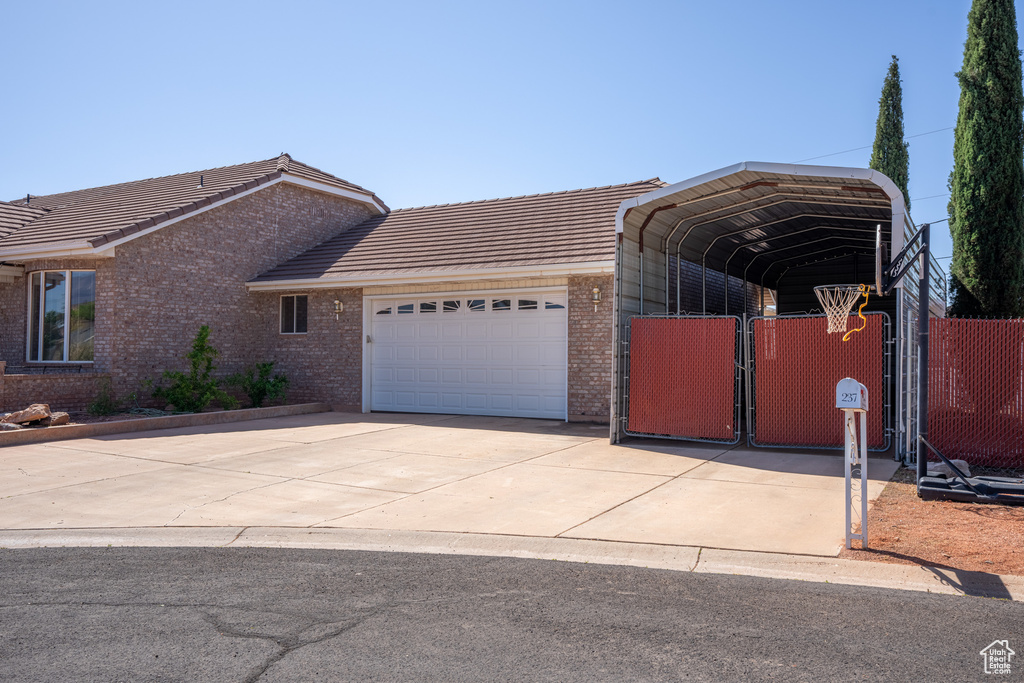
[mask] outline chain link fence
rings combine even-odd
[[[748,441],[755,446],[810,448],[842,448],[844,437],[843,413],[835,408],[835,386],[840,379],[851,376],[868,388],[869,406],[867,428],[869,450],[888,451],[891,442],[890,401],[890,317],[884,313],[868,313],[866,328],[843,343],[841,334],[827,334],[827,317],[820,315],[753,318],[750,322],[751,346],[750,359],[753,388]],[[853,327],[861,321],[852,315],[848,326]]]
[[[628,352],[625,405],[627,410],[625,434],[635,436],[665,438],[735,444],[740,440],[740,319],[735,316],[664,316],[631,317],[627,329]]]
[[[948,458],[967,461],[972,475],[1024,477],[1024,320],[984,320],[946,318],[930,320],[929,362],[928,441]],[[930,454],[929,461],[939,460],[934,454]]]

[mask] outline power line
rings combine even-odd
[[[802,163],[808,161],[846,154],[851,152],[860,151],[873,148],[873,144],[865,146],[828,154],[818,156],[795,161],[789,163]],[[910,139],[924,136],[946,131],[951,130],[956,126],[951,126],[934,130],[905,137],[906,139]]]

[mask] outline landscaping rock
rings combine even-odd
[[[41,426],[57,426],[67,424],[70,422],[70,417],[68,413],[62,412],[54,412],[48,417],[40,421]]]
[[[0,431],[10,431],[24,429],[20,425],[4,422],[0,422]]]
[[[16,424],[24,424],[38,421],[50,416],[51,412],[47,404],[32,404],[26,409],[12,413],[3,418],[4,422]]]

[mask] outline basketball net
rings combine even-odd
[[[862,331],[866,326],[867,320],[862,311],[867,304],[871,285],[826,285],[814,287],[814,291],[828,318],[828,326],[827,333],[845,332],[842,340],[846,342],[852,333]],[[860,295],[864,295],[864,302],[858,310],[858,315],[862,320],[861,326],[847,332],[847,324],[849,316]]]

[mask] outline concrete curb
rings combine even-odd
[[[191,414],[175,415],[87,424],[17,430],[0,433],[0,446],[18,445],[94,437],[115,434],[175,428],[210,425],[331,411],[330,405],[323,403],[306,403],[302,404]]]
[[[833,558],[676,546],[571,539],[440,532],[321,528],[213,527],[160,527],[152,528],[40,530],[0,530],[0,548],[13,549],[48,547],[231,547],[334,549],[508,557],[627,566],[715,574],[726,574],[994,598],[1024,601],[1024,577],[959,571],[930,567],[890,564]]]

